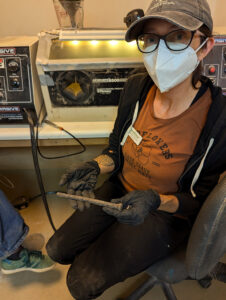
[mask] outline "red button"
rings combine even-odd
[[[209,73],[211,74],[215,74],[216,70],[217,69],[213,66],[209,68]]]
[[[3,63],[3,59],[0,58],[0,63]]]

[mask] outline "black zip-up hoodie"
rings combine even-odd
[[[210,89],[212,97],[212,103],[209,110],[206,123],[201,133],[193,154],[190,158],[183,172],[178,181],[178,191],[174,194],[179,200],[179,207],[176,213],[188,217],[194,217],[198,212],[203,202],[217,183],[221,174],[226,170],[226,98],[222,93],[221,88],[213,86],[212,81],[203,76],[202,80],[206,86]],[[148,92],[153,84],[153,82],[147,73],[133,75],[129,78],[121,95],[118,109],[118,113],[113,130],[109,138],[109,146],[102,152],[113,158],[115,165],[113,176],[120,172],[123,166],[123,157],[120,144],[126,131],[131,124],[136,104],[139,100],[139,112],[144,103]]]

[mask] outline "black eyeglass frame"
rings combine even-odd
[[[185,48],[176,50],[175,49],[171,49],[168,45],[166,41],[166,37],[174,32],[180,31],[184,29],[178,29],[170,32],[165,35],[160,35],[152,33],[143,33],[137,37],[136,41],[137,45],[138,48],[140,52],[145,53],[145,54],[154,52],[159,46],[160,40],[160,39],[164,40],[166,46],[169,50],[177,52],[180,51],[182,51],[188,48],[190,45],[192,41],[196,31],[190,31],[191,33],[191,38],[188,44]],[[139,37],[140,37],[146,34],[151,34],[157,37],[158,38],[158,42],[155,47],[154,50],[150,51],[147,52],[140,49],[138,41]]]

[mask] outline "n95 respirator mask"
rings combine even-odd
[[[173,51],[167,48],[164,41],[160,39],[159,46],[156,50],[150,53],[143,53],[143,58],[144,64],[150,76],[160,91],[162,93],[166,92],[182,82],[196,69],[200,62],[197,56],[197,52],[202,48],[207,41],[207,39],[195,50],[190,46],[184,50],[180,51]]]

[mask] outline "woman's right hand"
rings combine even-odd
[[[62,176],[59,183],[61,187],[62,186],[66,184],[67,184],[67,193],[70,194],[88,197],[93,198],[95,197],[94,193],[94,189],[97,182],[98,175],[100,174],[100,169],[98,164],[95,160],[91,160],[93,161],[86,162],[79,165],[73,166],[66,171]],[[70,200],[71,203],[74,208],[78,208],[81,212],[82,210],[83,212],[84,208],[91,206],[88,202],[84,202],[72,200]]]

